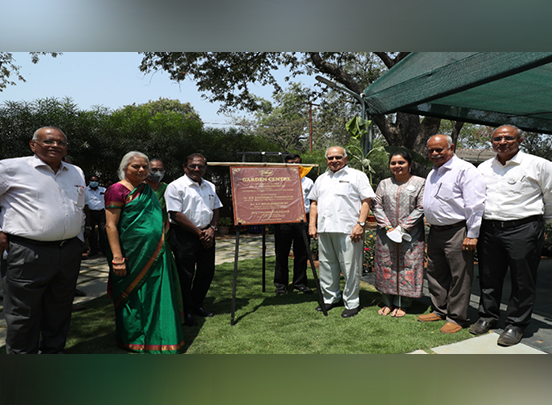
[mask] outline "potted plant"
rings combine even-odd
[[[218,223],[218,230],[219,234],[223,236],[228,234],[229,232],[230,227],[233,223],[233,222],[230,218],[226,217],[220,217]]]

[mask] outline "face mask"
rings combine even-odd
[[[161,182],[164,176],[164,172],[157,171],[159,172],[150,172],[147,177],[150,181],[157,183]]]
[[[91,181],[89,184],[90,187],[94,189],[98,187],[99,185],[99,183],[95,181]]]

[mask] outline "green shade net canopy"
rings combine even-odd
[[[492,126],[499,126],[507,123],[515,125],[526,131],[552,134],[552,52],[416,52],[410,54],[363,91],[369,115],[403,112]]]

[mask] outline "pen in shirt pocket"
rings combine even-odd
[[[440,189],[442,185],[442,183],[439,183],[439,186],[434,196],[435,197],[437,197],[439,193]]]

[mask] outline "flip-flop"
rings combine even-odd
[[[385,306],[378,311],[378,314],[385,316],[389,314],[394,308],[393,307]]]
[[[395,308],[391,316],[394,317],[398,318],[403,317],[407,314],[406,313],[403,309],[399,307],[400,308]]]

